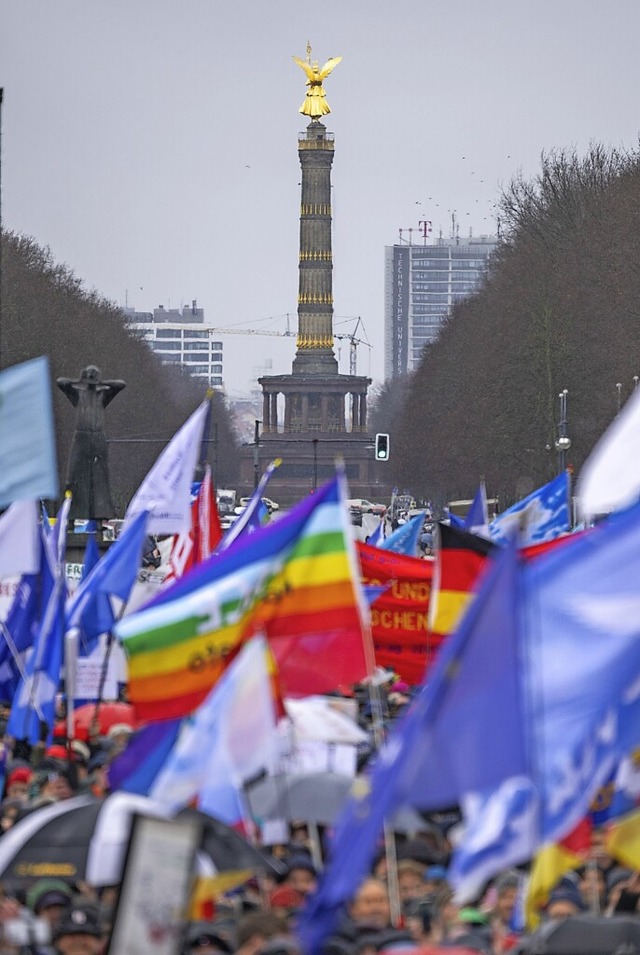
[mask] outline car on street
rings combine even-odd
[[[268,498],[263,496],[262,501],[267,508],[270,514],[279,509],[280,505]],[[250,497],[244,497],[240,499],[240,504],[244,507],[246,507],[251,499]]]
[[[365,499],[351,499],[346,502],[348,507],[352,510],[359,510],[361,514],[368,513],[375,513],[374,509],[375,505],[371,502]]]

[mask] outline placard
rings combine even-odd
[[[135,815],[113,929],[107,952],[111,955],[176,955],[181,952],[186,918],[186,911],[192,885],[195,857],[202,840],[202,825],[200,820],[193,817],[169,820]]]

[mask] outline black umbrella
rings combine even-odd
[[[101,800],[89,795],[81,796],[32,810],[11,828],[0,840],[0,880],[27,880],[47,876],[86,881],[93,886],[117,885],[121,880],[134,815],[138,814],[155,818],[171,818],[172,813],[159,803],[146,797],[122,792],[116,792]],[[273,868],[274,864],[264,858],[235,832],[220,821],[201,813],[203,827],[203,852],[209,856],[218,871]]]
[[[187,817],[197,817],[201,823],[203,832],[202,852],[210,857],[218,871],[252,870],[253,871],[266,870],[277,876],[284,874],[286,866],[273,857],[254,848],[237,832],[221,821],[199,810],[188,808],[178,813],[178,818]]]
[[[640,952],[640,920],[634,917],[617,916],[603,917],[592,915],[580,915],[548,923],[530,938],[521,950],[534,955],[613,955],[618,952],[625,955],[633,955]]]

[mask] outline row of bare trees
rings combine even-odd
[[[416,495],[442,500],[472,496],[481,478],[505,506],[552,478],[559,467],[554,445],[558,432],[560,391],[568,389],[568,428],[572,444],[567,460],[575,474],[616,413],[618,402],[627,399],[640,372],[640,153],[611,150],[594,144],[585,157],[563,150],[542,156],[540,174],[531,182],[517,177],[501,197],[500,215],[504,233],[483,288],[455,308],[436,343],[427,348],[419,368],[404,381],[387,383],[373,420],[393,407],[393,423],[386,421],[384,430],[392,434],[391,472],[395,483],[412,488]]]
[[[0,359],[3,368],[43,355],[49,356],[51,370],[60,482],[64,488],[68,453],[75,420],[73,408],[54,385],[58,376],[76,377],[87,364],[98,365],[104,378],[122,378],[127,387],[107,411],[107,431],[110,442],[109,458],[113,500],[120,513],[168,440],[204,398],[206,388],[178,367],[163,365],[144,343],[129,331],[122,311],[94,292],[88,292],[69,268],[54,261],[50,251],[39,246],[33,239],[6,232],[1,235]],[[235,482],[238,466],[237,439],[222,395],[214,394],[209,456],[216,480],[221,486]]]

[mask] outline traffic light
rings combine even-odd
[[[387,461],[389,458],[389,434],[377,433],[375,437],[375,459],[379,461]]]

